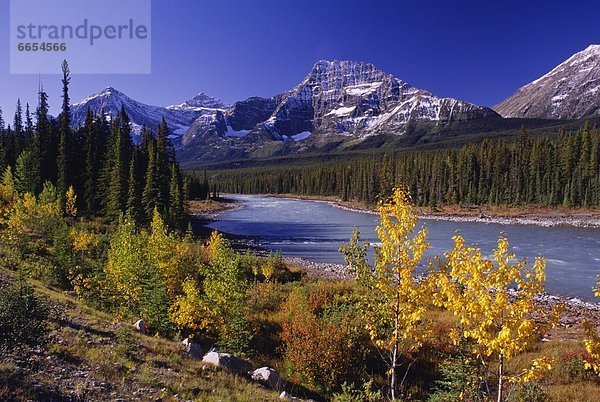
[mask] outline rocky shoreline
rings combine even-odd
[[[441,220],[461,223],[466,222],[507,225],[531,225],[545,227],[567,226],[591,228],[600,228],[600,214],[584,213],[570,214],[557,211],[548,214],[536,213],[525,213],[514,216],[510,216],[501,214],[495,215],[479,211],[474,212],[468,210],[462,213],[435,213],[420,211],[420,218],[424,220]],[[286,195],[278,195],[274,194],[273,197],[319,202],[326,203],[337,208],[352,212],[376,215],[377,211],[373,208],[354,203],[317,197]]]

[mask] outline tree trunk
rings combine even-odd
[[[502,396],[503,376],[503,355],[500,355],[499,362],[499,367],[498,372],[499,376],[498,381],[498,393],[497,402],[502,402]]]
[[[395,311],[394,324],[394,342],[392,354],[391,371],[390,385],[391,391],[391,397],[392,401],[396,399],[396,395],[395,393],[397,384],[396,371],[397,362],[398,356],[398,336],[399,314],[400,296],[401,295],[397,294],[396,307]]]
[[[395,340],[392,354],[391,371],[390,385],[391,391],[391,401],[395,400],[396,378],[396,364],[398,356],[397,357],[398,352],[397,329],[397,318],[395,319],[396,329],[394,332]]]

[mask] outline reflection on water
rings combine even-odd
[[[373,243],[377,242],[375,230],[378,219],[376,215],[359,213],[337,208],[328,203],[247,195],[230,196],[245,203],[245,208],[224,213],[220,220],[210,224],[211,228],[228,233],[252,237],[265,247],[274,250],[280,250],[287,256],[300,257],[319,262],[344,263],[338,248],[350,238],[354,227],[358,227],[364,240]],[[529,261],[542,254],[547,260],[547,292],[594,301],[592,289],[600,269],[600,230],[591,228],[554,227],[550,228],[536,226],[491,224],[467,222],[462,223],[436,220],[423,220],[419,223],[428,229],[430,248],[425,257],[440,255],[452,247],[452,237],[458,230],[467,240],[481,248],[483,253],[489,255],[496,245],[497,238],[500,233],[506,233],[517,257],[526,257]],[[372,250],[368,258],[373,258]]]

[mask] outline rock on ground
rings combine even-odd
[[[195,343],[195,342],[188,338],[187,338],[181,342],[184,346],[187,354],[193,359],[200,359],[202,356],[202,350],[199,344]]]
[[[221,353],[212,351],[208,353],[203,357],[202,362],[223,368],[230,372],[240,374],[247,374],[254,369],[253,365],[247,361],[227,353]]]
[[[252,374],[251,377],[254,381],[257,381],[265,385],[274,390],[281,391],[283,390],[284,384],[278,372],[272,368],[266,367],[256,369]]]
[[[133,324],[133,326],[134,328],[141,333],[144,334],[146,333],[146,329],[144,321],[141,319],[137,321]]]

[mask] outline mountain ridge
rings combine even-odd
[[[500,118],[492,109],[452,98],[437,97],[428,91],[417,88],[393,76],[378,69],[371,63],[342,60],[319,60],[312,68],[302,81],[290,90],[268,98],[255,97],[234,103],[229,109],[199,117],[182,138],[182,149],[194,149],[195,158],[228,159],[232,157],[260,157],[285,150],[289,152],[300,152],[312,146],[322,147],[335,142],[362,141],[370,136],[382,133],[404,135],[411,124],[426,124],[436,127],[482,118]],[[191,152],[184,152],[187,157],[194,157]]]
[[[191,125],[198,117],[219,107],[225,108],[229,105],[217,99],[207,95],[202,92],[179,105],[161,106],[150,105],[133,99],[124,93],[112,87],[108,86],[99,92],[89,96],[71,105],[72,119],[72,126],[77,127],[83,125],[88,108],[98,115],[102,110],[109,118],[116,115],[123,106],[131,121],[134,140],[138,140],[143,125],[154,130],[164,117],[172,133],[172,138],[177,139],[186,132]]]
[[[492,108],[498,112],[504,117],[523,118],[578,119],[598,114],[600,110],[600,45],[592,44],[585,49],[574,54],[545,74],[520,88],[509,97]]]

